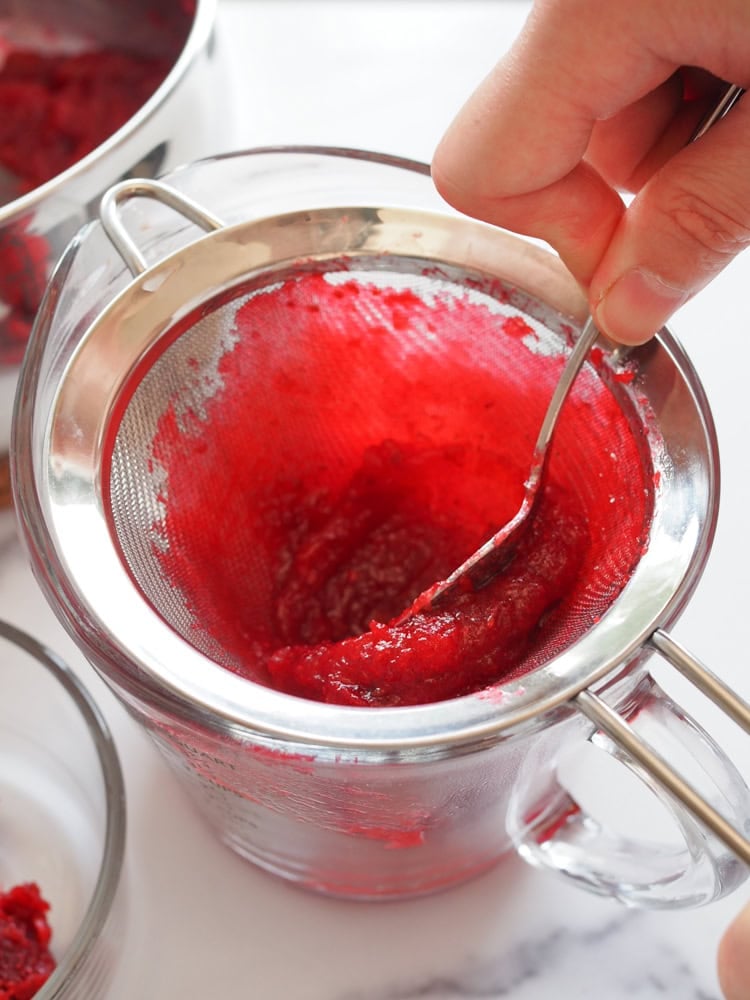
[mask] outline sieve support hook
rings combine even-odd
[[[111,187],[101,199],[99,215],[102,226],[107,236],[135,277],[146,271],[149,265],[145,257],[125,227],[119,209],[122,204],[135,198],[141,198],[154,200],[172,209],[207,232],[224,229],[225,223],[194,200],[162,182],[140,178],[130,178]]]

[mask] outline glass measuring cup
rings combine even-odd
[[[116,442],[134,398],[142,393],[153,346],[165,357],[200,316],[231,300],[235,288],[303,261],[385,256],[483,275],[501,283],[508,306],[561,338],[582,319],[583,302],[554,257],[525,242],[459,218],[438,201],[424,166],[365,153],[301,149],[256,151],[194,165],[167,178],[170,193],[141,185],[116,191],[126,229],[141,239],[124,247],[130,274],[99,225],[85,231],[63,258],[40,316],[24,372],[16,419],[16,497],[33,563],[50,600],[82,649],[171,761],[202,812],[227,844],[272,871],[323,892],[373,898],[421,893],[455,883],[487,867],[514,846],[533,862],[560,870],[593,889],[642,905],[687,905],[722,896],[746,878],[742,831],[750,814],[747,789],[726,755],[659,691],[646,666],[655,649],[680,660],[666,631],[688,599],[708,554],[716,516],[717,456],[710,411],[690,363],[668,333],[625,359],[602,344],[602,366],[616,375],[626,359],[633,379],[612,381],[640,423],[657,483],[647,545],[626,586],[593,627],[530,673],[469,696],[406,708],[352,709],[295,698],[231,672],[201,645],[158,579],[152,593],[145,568],[154,552],[144,525],[118,497],[143,498],[123,478],[133,452],[119,453]],[[637,767],[652,767],[653,753],[630,733],[643,728],[668,760],[688,756],[690,793],[699,789],[698,823],[672,796],[696,805],[669,767],[656,766],[664,803],[676,817],[684,842],[666,850],[627,841],[594,823],[557,781],[557,760],[570,743],[591,738],[619,757],[624,739]],[[195,225],[211,232],[198,240]]]

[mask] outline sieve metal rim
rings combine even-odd
[[[331,246],[331,232],[348,234],[348,246],[360,253],[382,253],[385,236],[393,249],[393,228],[401,218],[403,237],[422,258],[466,266],[468,260],[488,273],[508,279],[501,262],[571,311],[571,324],[576,326],[583,301],[554,257],[518,238],[471,220],[398,207],[357,205],[294,213],[220,228],[147,268],[94,320],[66,366],[50,414],[37,489],[40,511],[20,511],[27,521],[41,520],[53,586],[66,595],[64,612],[72,629],[95,651],[97,663],[131,661],[138,673],[172,700],[201,708],[214,725],[239,726],[290,741],[341,747],[396,749],[474,742],[504,734],[556,710],[572,713],[571,699],[583,689],[601,684],[613,670],[639,655],[655,630],[675,619],[700,576],[715,528],[718,464],[712,420],[700,383],[683,351],[666,330],[652,344],[633,353],[642,373],[652,364],[668,364],[679,374],[693,404],[706,446],[706,475],[699,509],[690,511],[691,557],[675,558],[674,545],[655,554],[650,546],[633,579],[650,566],[658,591],[654,606],[642,600],[643,584],[632,580],[597,627],[597,637],[585,636],[553,662],[517,682],[451,701],[409,708],[349,708],[313,703],[282,694],[230,674],[172,632],[145,601],[116,558],[106,522],[100,459],[108,421],[81,422],[77,403],[84,398],[91,413],[112,414],[119,391],[142,356],[143,337],[149,344],[206,301],[270,264],[257,256],[276,246],[271,236],[296,239],[292,260],[342,255],[341,245]],[[98,336],[107,344],[103,359],[81,379],[77,367]],[[82,568],[80,537],[84,529],[90,542],[85,549],[110,562]],[[436,244],[430,249],[426,235],[436,230]],[[103,405],[91,406],[93,391]],[[602,654],[602,637],[612,640]],[[89,522],[80,521],[88,509]]]

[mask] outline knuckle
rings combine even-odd
[[[734,257],[750,243],[750,219],[742,211],[740,201],[730,207],[720,205],[694,190],[679,188],[673,193],[668,212],[670,219],[684,238],[696,247],[701,254],[711,260],[725,261]]]

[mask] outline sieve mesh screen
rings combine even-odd
[[[112,443],[108,474],[111,524],[123,557],[140,591],[169,625],[211,659],[250,678],[314,697],[365,703],[402,703],[457,695],[546,662],[595,624],[626,583],[647,541],[653,498],[652,471],[643,423],[627,391],[628,372],[611,374],[599,355],[581,374],[561,418],[549,471],[549,495],[535,554],[526,552],[525,584],[512,580],[498,599],[478,595],[461,613],[471,628],[444,663],[435,645],[436,624],[424,625],[425,659],[441,663],[439,678],[418,671],[411,694],[379,675],[363,695],[355,661],[383,661],[377,669],[397,675],[400,654],[375,652],[393,639],[385,627],[422,589],[449,572],[517,509],[542,416],[564,359],[566,324],[503,283],[453,268],[427,269],[417,260],[384,257],[341,259],[266,277],[266,283],[240,287],[179,332],[141,370],[129,391]],[[499,606],[553,587],[520,634],[471,646]],[[557,522],[568,535],[576,560],[564,563],[544,524]],[[317,684],[292,685],[285,672],[292,659],[297,676],[315,674]],[[335,653],[336,690],[318,677]],[[351,646],[373,621],[371,648]],[[464,665],[472,656],[480,666],[464,677]],[[396,694],[379,698],[389,683]]]

